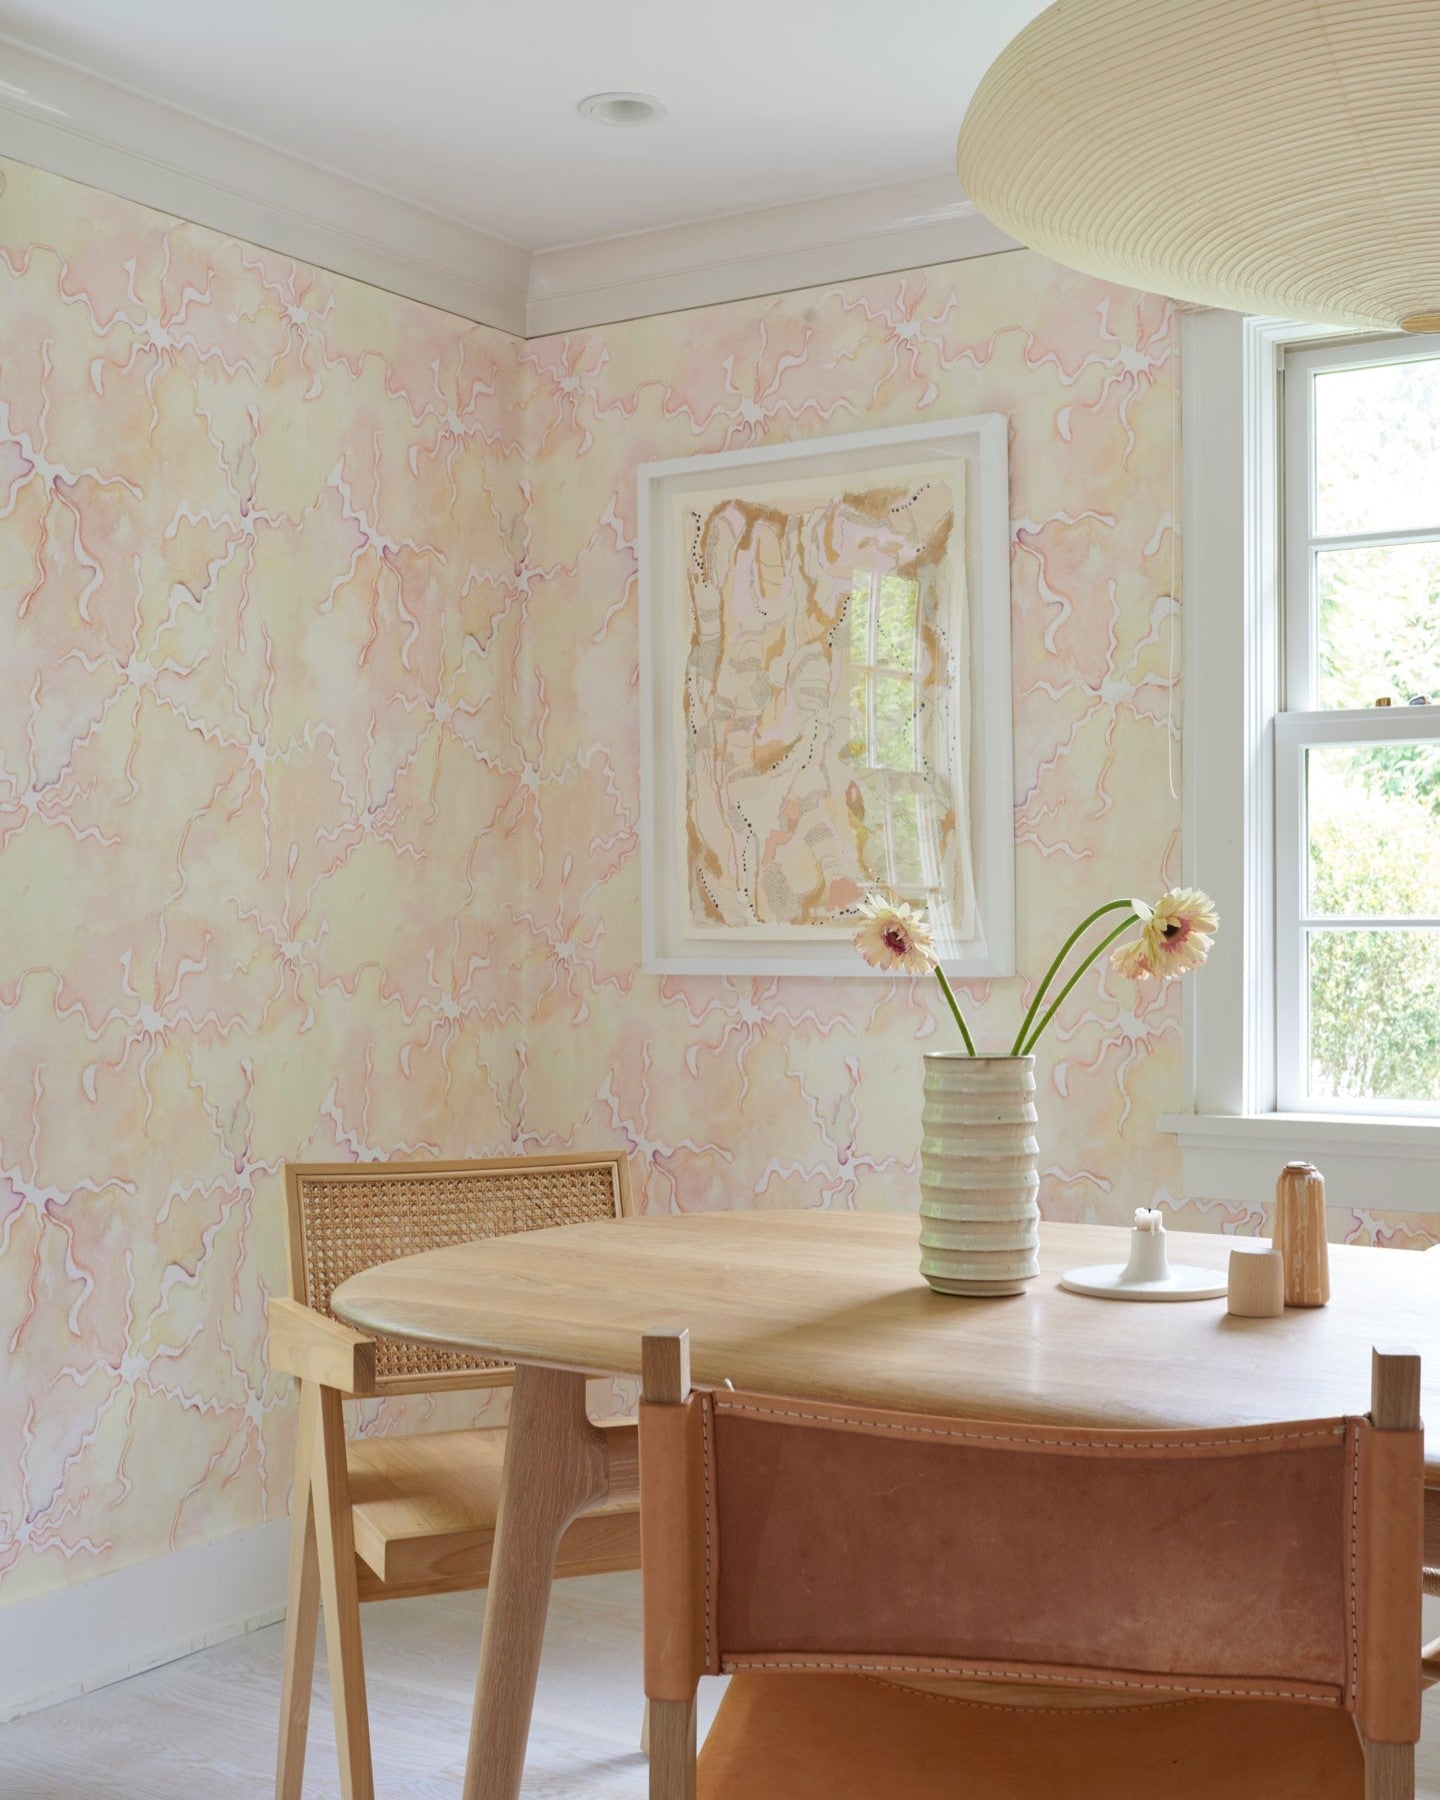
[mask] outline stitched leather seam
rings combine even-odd
[[[894,1663],[872,1664],[827,1660],[769,1659],[741,1655],[721,1659],[721,1672],[735,1673],[752,1670],[830,1672],[880,1676],[902,1674],[997,1679],[1001,1672],[993,1666],[935,1665]],[[1140,1680],[1100,1676],[1087,1672],[1073,1684],[1082,1687],[1098,1687],[1123,1691],[1154,1691],[1215,1698],[1261,1698],[1343,1705],[1343,1697],[1332,1690],[1302,1686],[1280,1691],[1259,1687],[1228,1687],[1193,1683],[1180,1676],[1164,1680]],[[1061,1687],[1052,1677],[1005,1669],[1003,1680]]]
[[[707,1670],[714,1668],[712,1620],[713,1616],[713,1563],[711,1425],[713,1407],[709,1396],[701,1395],[701,1434],[705,1553],[704,1558],[704,1640],[705,1662]]]
[[[1001,1444],[1020,1444],[1051,1448],[1142,1450],[1161,1455],[1178,1449],[1203,1449],[1309,1440],[1326,1441],[1345,1434],[1344,1424],[1298,1431],[1272,1432],[1260,1427],[1254,1435],[1242,1437],[1208,1438],[1188,1440],[1168,1438],[1161,1445],[1147,1440],[1083,1439],[979,1432],[926,1425],[911,1425],[899,1421],[858,1419],[838,1414],[821,1414],[786,1408],[763,1406],[716,1396],[715,1405],[724,1412],[743,1412],[801,1422],[842,1425],[863,1431],[882,1431],[915,1436]]]
[[[943,1694],[870,1675],[855,1677],[869,1684],[945,1705],[1003,1712],[1012,1716],[1022,1713],[1026,1718],[1059,1717],[1067,1721],[1100,1717],[1134,1718],[1140,1709],[1133,1706],[1094,1706],[1055,1708],[1043,1713],[1035,1707],[994,1701],[979,1701],[961,1695]],[[1195,1708],[1203,1704],[1199,1696],[1154,1703],[1144,1708],[1144,1716],[1163,1711]],[[1056,1684],[1057,1691],[1066,1691],[1061,1684]]]
[[[1351,1632],[1350,1697],[1352,1705],[1358,1695],[1359,1627],[1358,1614],[1358,1569],[1360,1434],[1358,1426],[1352,1430],[1350,1532],[1350,1610]]]

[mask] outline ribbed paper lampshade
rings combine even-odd
[[[1085,272],[1204,304],[1344,325],[1440,329],[1440,0],[1057,0],[1011,42],[981,81],[959,136],[958,168],[970,196],[991,221],[1029,245]]]

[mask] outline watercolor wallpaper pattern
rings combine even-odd
[[[290,1488],[290,1394],[265,1366],[264,1300],[283,1283],[281,1161],[624,1145],[643,1208],[916,1206],[921,1050],[946,1039],[933,995],[907,982],[641,977],[635,467],[646,460],[987,410],[1011,415],[1020,978],[969,992],[987,1042],[1005,1037],[1055,936],[1100,896],[1153,890],[1178,876],[1179,809],[1170,788],[1175,317],[1166,303],[1087,281],[1023,252],[524,343],[11,162],[0,169],[0,1605],[284,1513]],[[1042,1204],[1052,1216],[1120,1219],[1139,1200],[1178,1199],[1178,1154],[1153,1121],[1179,1099],[1178,995],[1139,995],[1107,974],[1077,991],[1041,1059]],[[361,1429],[402,1429],[438,1416],[425,1401],[359,1409]],[[1355,1214],[1349,1234],[1415,1242],[1428,1220]],[[1187,1200],[1186,1222],[1247,1230],[1256,1218],[1224,1201]]]
[[[527,884],[513,715],[519,704],[525,493],[512,351],[505,338],[16,165],[7,166],[0,248],[0,1195],[0,1600],[12,1599],[284,1512],[291,1475],[289,1384],[266,1371],[264,1299],[283,1283],[280,1167],[286,1156],[350,1157],[509,1147],[519,1106],[514,1035],[524,1016],[503,907]]]

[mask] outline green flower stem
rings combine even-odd
[[[1039,1008],[1051,984],[1069,952],[1091,925],[1111,911],[1123,908],[1134,911],[1130,899],[1116,899],[1095,910],[1076,927],[1059,950],[1042,979],[1023,1020],[1012,1047],[1011,1055],[1025,1054],[1023,1046]],[[1038,1029],[1033,1036],[1040,1035]]]
[[[937,961],[935,968],[936,975],[962,1037],[967,1053],[972,1057],[976,1055],[976,1049],[957,999],[946,975]]]
[[[1130,928],[1132,921],[1126,920],[1112,930],[1090,954],[1072,976],[1031,1033],[1028,1040],[1017,1054],[1029,1054],[1065,1000],[1081,979],[1114,941]]]

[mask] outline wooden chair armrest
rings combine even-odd
[[[373,1339],[290,1298],[272,1297],[268,1306],[270,1365],[293,1376],[353,1395],[373,1394],[376,1389],[376,1345]]]

